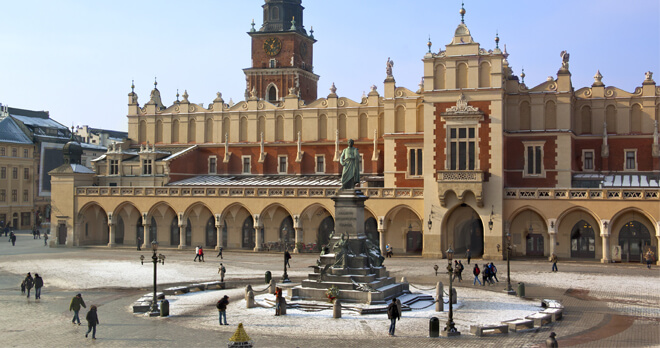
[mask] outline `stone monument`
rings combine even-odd
[[[308,275],[308,279],[302,281],[301,285],[294,287],[290,293],[290,300],[309,300],[328,301],[326,290],[333,286],[339,288],[339,294],[337,298],[344,302],[357,302],[371,304],[385,304],[387,300],[409,291],[407,283],[396,283],[383,266],[384,259],[378,246],[378,242],[369,240],[364,231],[364,203],[368,198],[354,185],[359,184],[359,179],[358,166],[349,161],[359,158],[358,149],[353,147],[353,141],[349,139],[349,147],[344,150],[341,157],[344,168],[342,175],[342,189],[332,198],[335,203],[335,231],[331,234],[328,246],[323,248],[316,266],[312,266],[315,272]]]

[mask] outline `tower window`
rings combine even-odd
[[[273,101],[277,101],[277,90],[275,86],[270,86],[268,90],[268,101],[273,102]]]
[[[279,164],[278,169],[279,174],[286,174],[288,169],[287,156],[285,155],[283,156],[278,156],[278,160]]]
[[[249,156],[243,156],[242,159],[243,164],[242,173],[245,174],[251,174],[251,157]]]
[[[269,67],[271,68],[275,68],[277,67],[277,63],[276,59],[270,59],[269,62]]]
[[[320,173],[325,173],[325,165],[324,161],[325,157],[324,155],[317,155],[316,158],[316,173],[322,174]]]
[[[632,149],[628,150],[628,149],[623,151],[625,151],[625,170],[637,170],[636,155],[636,150]]]
[[[216,174],[217,172],[217,158],[216,156],[212,156],[210,157],[209,158],[209,171],[208,169],[209,174]]]

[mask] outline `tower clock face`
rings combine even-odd
[[[282,45],[281,41],[277,38],[276,37],[272,37],[267,39],[264,41],[264,49],[265,53],[269,56],[276,56],[281,51]]]

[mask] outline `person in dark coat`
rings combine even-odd
[[[41,289],[43,286],[44,285],[43,280],[38,274],[39,273],[35,273],[34,281],[35,291],[35,299],[40,299],[41,291]]]
[[[469,266],[471,258],[472,257],[470,249],[468,248],[465,255],[467,259],[467,263]]]
[[[220,325],[228,325],[226,318],[226,309],[229,302],[228,298],[229,298],[226,294],[222,299],[217,302],[216,306],[219,312],[219,323]],[[223,323],[223,317],[224,319],[224,324]]]
[[[74,316],[72,320],[72,323],[76,323],[77,320],[78,325],[81,325],[81,322],[79,318],[79,312],[81,307],[86,308],[85,302],[84,301],[80,293],[77,294],[77,295],[73,297],[71,302],[70,305],[70,311],[74,311]]]
[[[478,264],[475,264],[473,269],[473,273],[474,277],[473,286],[477,284],[475,283],[479,282],[480,285],[482,285],[481,281],[479,279],[479,275],[481,271],[480,270],[478,266]]]
[[[490,279],[494,278],[496,282],[500,282],[499,281],[496,275],[497,273],[497,269],[493,262],[490,263],[491,274],[492,278]]]
[[[285,251],[284,257],[285,261],[285,266],[288,266],[289,269],[291,267],[290,264],[289,260],[292,258],[290,253],[289,252],[287,248]]]
[[[401,319],[400,318],[400,313],[397,304],[397,299],[393,298],[387,309],[388,320],[390,318],[389,336],[395,336],[395,331],[396,321]]]
[[[27,298],[31,297],[30,296],[30,291],[34,285],[34,281],[33,278],[29,272],[28,272],[26,277],[25,280],[25,285],[27,294]]]
[[[16,239],[16,235],[12,232],[10,232],[9,240],[11,241],[13,247],[14,246],[15,246]]]
[[[86,334],[85,335],[86,338],[91,331],[92,333],[92,339],[96,339],[95,335],[96,333],[96,325],[100,324],[98,318],[97,311],[97,307],[94,305],[92,305],[86,316],[86,318],[88,325],[88,330]]]
[[[222,256],[223,248],[221,247],[219,247],[218,250],[219,251],[217,256],[215,257],[221,257],[222,260],[223,258],[223,254]]]
[[[482,286],[485,286],[486,284],[490,285],[489,274],[490,274],[489,271],[490,271],[486,263],[483,265],[482,274],[482,279],[483,283]]]
[[[141,237],[138,236],[136,241],[137,247],[137,251],[141,251],[141,247],[142,241]]]

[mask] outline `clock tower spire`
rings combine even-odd
[[[283,99],[292,87],[300,98],[306,102],[310,102],[317,99],[317,85],[319,76],[313,73],[313,45],[316,41],[312,34],[308,34],[303,24],[303,14],[304,8],[301,0],[266,0],[263,6],[263,24],[259,30],[252,29],[249,34],[252,40],[252,67],[244,69],[247,83],[246,88],[247,94],[254,90],[258,98],[274,103]]]

